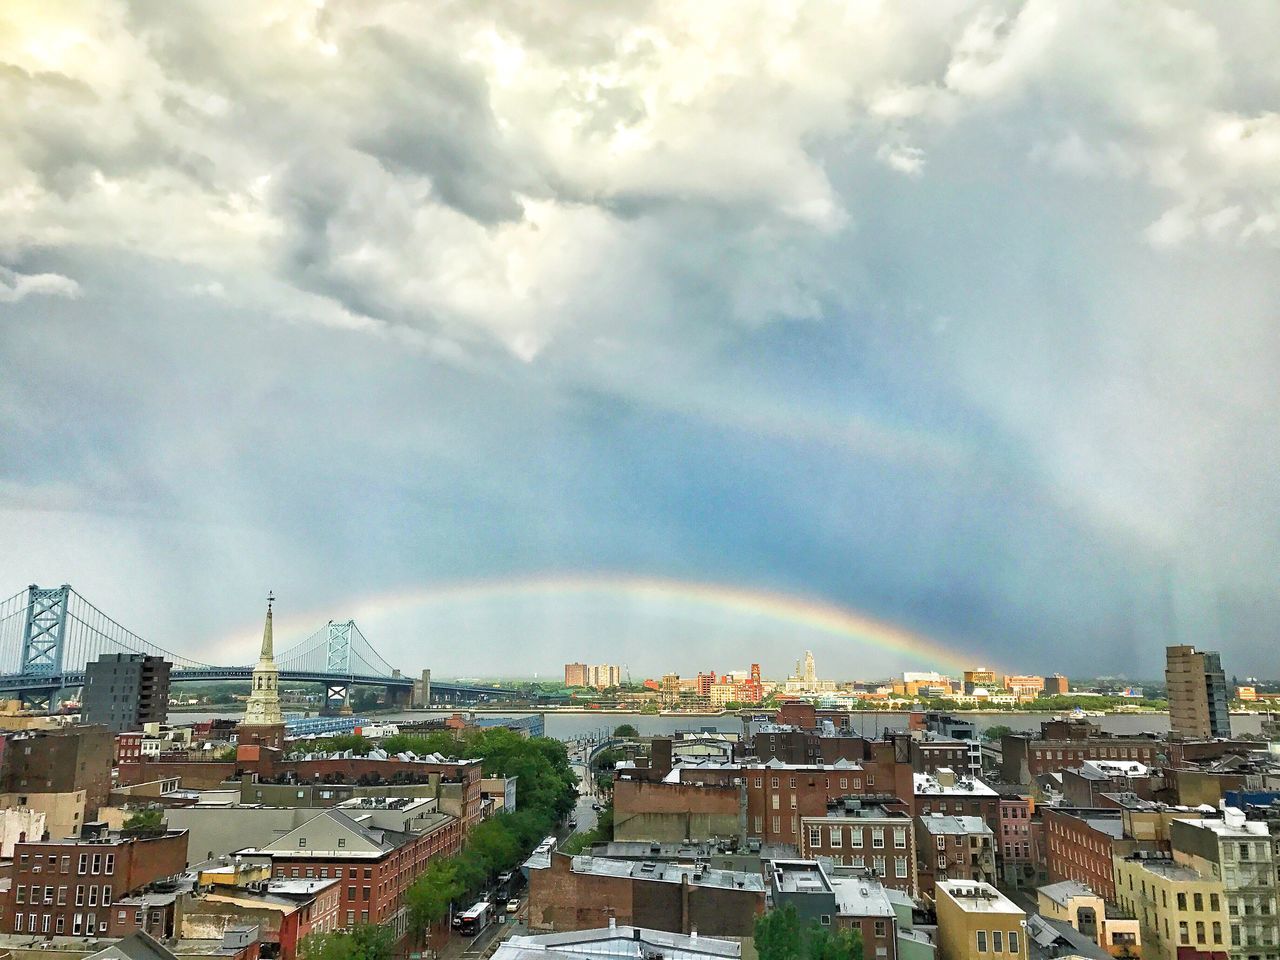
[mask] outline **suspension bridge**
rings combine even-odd
[[[106,654],[141,654],[165,658],[171,665],[170,682],[250,681],[253,665],[223,666],[201,662],[175,653],[141,637],[103,613],[67,584],[50,588],[33,585],[0,603],[0,692],[13,694],[31,708],[55,710],[61,694],[83,686],[87,664]],[[384,687],[388,705],[409,705],[415,680],[394,668],[377,652],[353,620],[328,623],[274,657],[282,681],[324,684],[326,709],[347,704],[352,687]],[[512,699],[521,696],[514,690],[432,681],[423,684],[429,704],[455,704]]]

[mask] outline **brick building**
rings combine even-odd
[[[162,831],[152,835],[103,834],[78,840],[55,840],[15,844],[14,858],[8,866],[9,889],[3,896],[4,908],[0,928],[4,933],[32,933],[90,937],[112,924],[112,915],[120,903],[154,882],[179,875],[187,865],[187,834],[183,831]]]
[[[885,798],[885,802],[864,801],[857,798],[845,798],[829,803],[825,817],[802,817],[800,853],[803,858],[829,857],[838,866],[847,866],[871,872],[888,887],[916,895],[917,889],[915,838],[912,819],[905,811],[905,804],[895,798]]]
[[[912,791],[913,801],[912,812],[918,816],[937,814],[957,816],[974,816],[983,819],[994,833],[999,830],[999,796],[996,791],[980,780],[968,776],[958,775],[952,770],[940,769],[934,774],[914,774]]]
[[[981,817],[931,814],[918,816],[915,821],[916,829],[917,870],[919,889],[922,896],[932,898],[937,883],[948,880],[964,880],[994,883],[996,878],[995,837],[989,825]]]
[[[868,756],[868,742],[860,737],[828,733],[775,724],[766,724],[757,728],[749,742],[742,744],[748,755],[762,762],[774,761],[795,765],[814,765],[831,764],[841,760],[861,764]]]
[[[589,856],[570,856],[553,852],[546,865],[529,869],[529,922],[531,929],[571,931],[607,926],[610,921],[676,933],[744,937],[752,935],[755,918],[765,910],[765,886],[759,873],[708,869],[705,865],[629,861]]]
[[[106,804],[112,784],[112,769],[115,746],[113,734],[101,726],[76,726],[54,730],[29,730],[9,734],[0,743],[0,804],[7,806],[26,806],[46,813],[48,830],[51,836],[58,839],[79,834],[84,823],[95,818],[100,807]]]
[[[258,927],[264,955],[286,960],[296,960],[302,940],[311,934],[336,931],[342,927],[341,900],[341,880],[272,879],[263,888],[253,889],[219,886],[199,896],[183,895],[180,912],[180,937],[187,939],[222,940],[229,929],[250,925]]]
[[[464,834],[458,819],[438,813],[422,821],[415,832],[377,827],[376,808],[329,808],[272,841],[239,851],[242,856],[270,859],[276,880],[340,880],[339,924],[344,930],[362,922],[390,926],[400,938],[407,929],[407,912],[404,901],[405,891],[434,858],[456,854],[461,848]]]
[[[1045,827],[1048,878],[1051,883],[1073,880],[1085,885],[1110,902],[1115,898],[1113,856],[1122,858],[1137,849],[1137,842],[1125,838],[1122,812],[1118,810],[1098,810],[1050,808],[1041,808]]]
[[[999,800],[999,827],[997,833],[997,852],[1002,882],[1009,886],[1033,885],[1036,875],[1036,835],[1042,824],[1033,818],[1035,804],[1029,795],[1001,796]]]
[[[1001,780],[1008,783],[1029,783],[1035,776],[1079,767],[1088,760],[1136,761],[1149,766],[1155,765],[1159,756],[1168,752],[1168,746],[1154,737],[1145,735],[1117,736],[1103,734],[1098,724],[1074,720],[1055,720],[1041,723],[1041,736],[1021,733],[1006,734],[1002,739]]]

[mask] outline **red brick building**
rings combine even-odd
[[[1068,768],[1078,768],[1087,760],[1137,761],[1148,766],[1154,765],[1159,755],[1168,751],[1169,747],[1157,738],[1143,735],[1117,736],[1103,734],[1098,724],[1077,720],[1055,720],[1041,723],[1041,736],[1017,733],[1007,734],[1002,738],[1001,780],[1008,783],[1027,783],[1042,773],[1056,773]]]
[[[370,827],[353,818],[359,810],[328,809],[268,844],[240,852],[245,856],[269,856],[275,879],[339,879],[339,926],[344,929],[366,922],[392,927],[399,937],[405,933],[408,921],[403,896],[433,858],[453,855],[461,850],[464,834],[460,820],[442,814],[418,833]]]
[[[29,933],[90,937],[110,926],[113,905],[154,882],[180,874],[187,867],[187,835],[185,831],[164,831],[151,836],[111,834],[91,839],[15,843],[13,861],[7,866],[11,887],[4,897],[0,929],[5,933]]]
[[[850,798],[830,804],[825,817],[804,817],[801,821],[801,858],[830,857],[836,865],[865,869],[879,878],[884,886],[905,891],[913,896],[917,894],[916,845],[912,818],[905,812],[906,804],[893,798],[884,798],[883,802],[866,802]]]
[[[1041,811],[1044,823],[1048,878],[1050,883],[1066,880],[1075,880],[1089,887],[1106,900],[1114,901],[1115,887],[1112,857],[1115,852],[1124,857],[1134,846],[1134,842],[1124,840],[1121,810],[1084,810],[1043,807]]]
[[[114,735],[103,726],[77,726],[54,730],[26,730],[4,736],[0,767],[0,792],[20,794],[85,792],[85,820],[93,820],[100,807],[106,804],[111,787],[115,746]]]

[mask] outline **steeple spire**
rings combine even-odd
[[[268,604],[260,656],[261,661],[273,661],[272,606],[275,598],[273,592],[269,592],[267,600]]]

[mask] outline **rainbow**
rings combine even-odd
[[[909,657],[911,661],[960,672],[973,666],[972,654],[901,626],[882,621],[864,613],[812,597],[719,583],[622,574],[555,574],[442,583],[365,597],[335,615],[332,611],[276,616],[277,635],[301,636],[330,619],[354,618],[357,623],[411,610],[462,604],[490,604],[537,599],[594,598],[661,606],[660,615],[670,617],[685,612],[760,619]],[[797,646],[805,641],[796,636]]]

